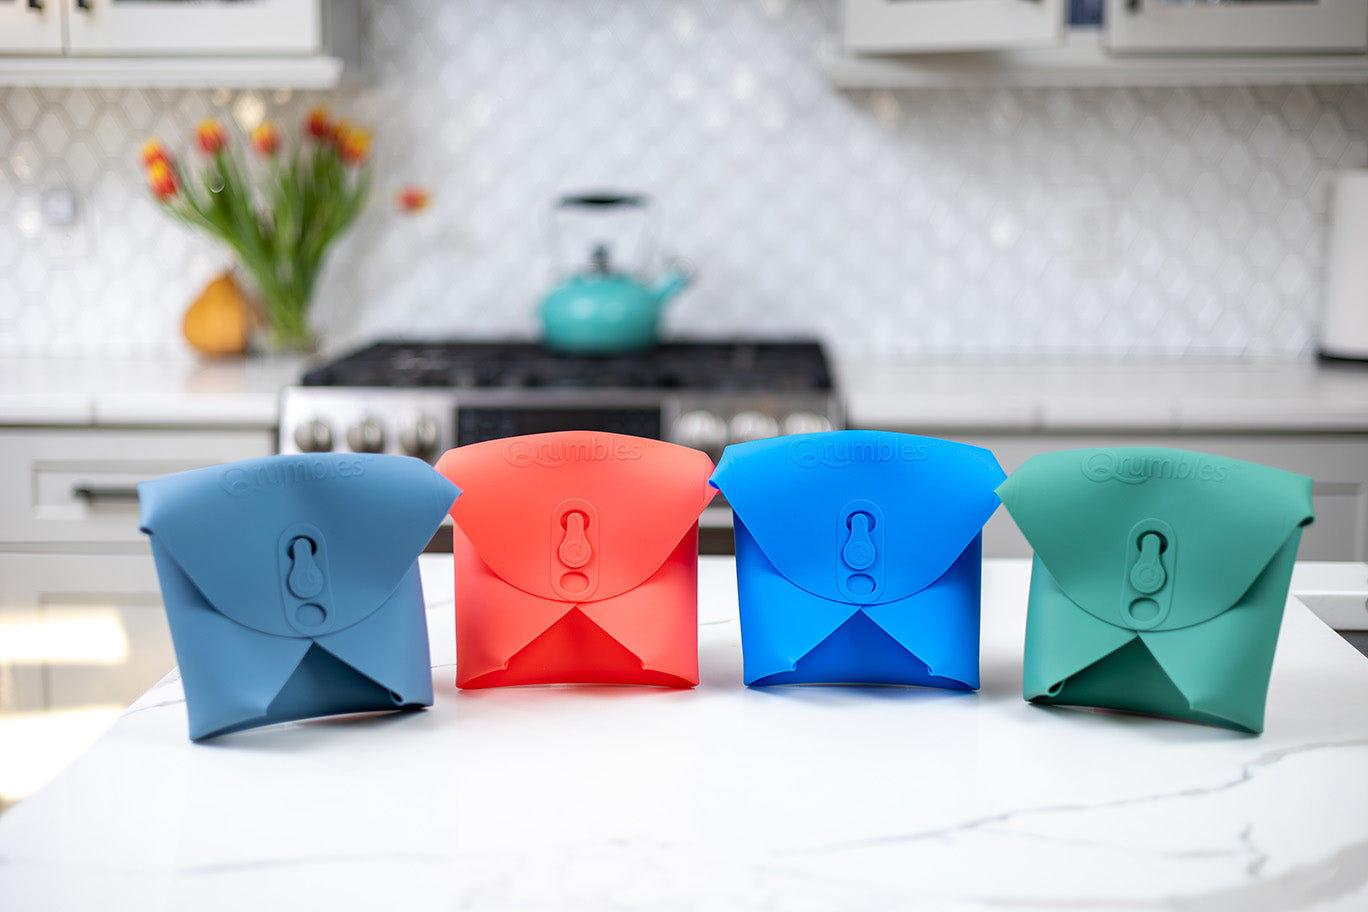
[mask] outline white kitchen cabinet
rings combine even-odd
[[[321,51],[324,9],[321,4],[296,0],[198,0],[194,3],[159,0],[67,0],[67,51],[72,54],[196,54],[201,53],[266,54],[270,53],[309,54]]]
[[[193,3],[158,0],[0,0],[0,50],[11,52],[82,55],[99,54],[310,54],[321,52],[325,11],[321,4],[296,0],[199,0]]]
[[[1008,474],[1034,453],[1077,448],[1109,446],[1163,446],[1209,453],[1268,465],[1312,476],[1315,522],[1304,530],[1299,551],[1301,560],[1340,561],[1368,561],[1368,434],[1095,434],[967,434],[953,430],[919,431],[983,447],[992,451]],[[984,529],[984,554],[989,557],[1025,557],[1032,552],[1006,511],[1000,508]]]
[[[344,70],[355,70],[358,63],[359,15],[355,0],[61,0],[0,0],[0,83],[47,85],[139,85],[326,88],[340,83]]]
[[[842,9],[844,42],[848,50],[859,52],[899,52],[950,51],[1011,47],[1058,43],[1062,35],[1065,17],[1063,0],[844,0]]]
[[[270,455],[275,448],[274,431],[266,428],[126,427],[0,427],[0,713],[124,706],[175,665],[152,558],[140,525],[135,485],[141,480],[211,464]]]
[[[1368,4],[1361,0],[1263,0],[1235,3],[1197,0],[1106,0],[1101,26],[1067,27],[1064,6],[1040,0],[842,0],[842,38],[840,51],[824,53],[822,63],[829,79],[842,88],[899,88],[1012,85],[1021,86],[1196,85],[1368,82]],[[1048,28],[1036,16],[1049,16]]]
[[[28,52],[60,54],[63,46],[63,0],[0,0],[0,53]]]
[[[1368,49],[1368,4],[1360,0],[1263,0],[1253,3],[1218,3],[1211,0],[1178,3],[1167,0],[1106,0],[1104,18],[1105,42],[1112,51],[1143,53],[1206,53],[1265,52],[1288,53],[1320,52],[1361,53]]]
[[[0,552],[0,714],[126,706],[176,665],[153,564],[147,555],[75,554]]]

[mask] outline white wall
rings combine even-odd
[[[816,63],[818,47],[835,39],[833,0],[467,0],[370,3],[365,9],[374,82],[360,90],[300,93],[0,88],[0,354],[188,355],[179,337],[179,316],[201,285],[229,260],[224,252],[159,213],[144,188],[137,153],[146,136],[157,134],[187,155],[195,122],[210,113],[249,124],[263,113],[292,123],[318,101],[376,129],[377,204],[333,252],[316,312],[328,349],[383,334],[533,335],[536,301],[553,277],[544,223],[549,201],[564,189],[608,185],[642,189],[660,199],[663,245],[697,264],[699,281],[670,307],[667,327],[680,333],[819,333],[848,357],[991,356],[1296,355],[1312,351],[1321,289],[1329,180],[1336,170],[1368,161],[1368,89],[1362,86],[1172,89],[841,92],[827,85]],[[53,261],[31,217],[45,190],[68,185],[81,195],[92,243],[87,259]],[[433,209],[408,221],[387,210],[387,193],[408,179],[435,189]]]

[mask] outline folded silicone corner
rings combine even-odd
[[[743,650],[743,680],[746,685],[761,686],[793,683],[914,685],[959,690],[979,689],[980,588],[981,536],[975,537],[945,574],[915,595],[880,604],[854,605],[824,598],[797,586],[775,568],[739,517],[734,521]]]
[[[416,559],[460,491],[421,461],[401,457],[329,454],[250,460],[169,476],[139,485],[143,531],[148,533],[185,692],[191,739],[198,740],[248,728],[309,717],[431,705],[432,692],[425,612]],[[308,590],[282,562],[300,554],[289,547],[299,537],[313,543],[306,569],[317,576]],[[317,593],[305,599],[290,593],[290,587]]]
[[[1099,620],[1072,603],[1037,557],[1033,566],[1023,671],[1023,695],[1033,703],[1106,708],[1228,727],[1256,734],[1262,733],[1267,692],[1277,639],[1300,534],[1295,534],[1235,606],[1210,621],[1182,630],[1136,633]]]
[[[513,586],[490,569],[459,525],[453,531],[453,556],[459,585],[456,598],[457,686],[467,689],[536,684],[634,684],[692,688],[699,680],[697,640],[697,531],[686,533],[660,567],[639,585],[607,599],[574,603],[543,598]]]
[[[1032,702],[1101,707],[1190,720],[1260,733],[1274,650],[1302,527],[1312,520],[1311,479],[1256,464],[1167,448],[1115,448],[1067,451],[1032,457],[998,489],[1005,505],[1036,552],[1028,608],[1023,695]],[[1136,539],[1151,531],[1163,537],[1162,574],[1152,605],[1163,605],[1158,616],[1138,619],[1126,612],[1135,598]]]
[[[1005,476],[990,451],[949,441],[884,432],[846,431],[763,440],[727,447],[710,482],[726,495],[734,510],[745,683],[885,683],[977,690],[982,527],[1000,502],[993,491]],[[865,556],[851,551],[852,543],[871,548]]]
[[[158,568],[186,698],[190,739],[202,740],[241,730],[283,722],[338,714],[421,708],[433,704],[426,621],[422,610],[423,598],[416,564],[406,573],[390,597],[374,613],[356,625],[332,636],[308,639],[265,636],[233,622],[204,600],[202,593],[170,561]]]
[[[705,453],[660,441],[599,432],[569,431],[488,441],[447,451],[436,467],[466,492],[453,507],[457,643],[457,685],[467,687],[554,683],[630,683],[685,687],[697,684],[697,517],[716,493],[705,483],[714,466]]]

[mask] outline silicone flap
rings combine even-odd
[[[997,491],[1039,558],[1068,597],[1099,619],[1136,631],[1172,630],[1207,621],[1236,603],[1298,528],[1312,521],[1311,478],[1253,463],[1183,450],[1152,447],[1121,447],[1062,451],[1031,456]]]
[[[261,632],[287,637],[312,637],[336,632],[360,622],[383,604],[405,576],[460,491],[420,459],[374,454],[318,454],[267,457],[189,471],[139,484],[142,531],[154,537],[217,610],[238,623]]]
[[[1005,476],[991,451],[947,440],[880,431],[838,431],[772,438],[727,447],[710,482],[722,491],[772,564],[788,579],[813,594],[836,601],[867,604],[897,600],[918,592],[942,576],[976,536],[1000,502],[993,490]]]
[[[547,599],[585,601],[611,598],[639,585],[659,569],[716,493],[705,484],[713,464],[704,452],[656,440],[593,431],[564,431],[500,439],[463,446],[444,453],[436,468],[464,491],[450,513],[488,566],[499,577],[523,591]]]

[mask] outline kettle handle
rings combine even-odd
[[[581,207],[588,208],[602,208],[622,206],[645,208],[649,202],[649,197],[638,194],[586,193],[563,196],[556,203],[557,208]]]
[[[564,263],[561,232],[558,214],[564,210],[573,209],[605,210],[620,207],[636,209],[642,221],[640,227],[641,242],[638,257],[645,259],[650,249],[652,237],[651,222],[655,212],[652,197],[646,194],[600,190],[566,194],[556,199],[551,210],[547,214],[547,228],[556,259]]]

